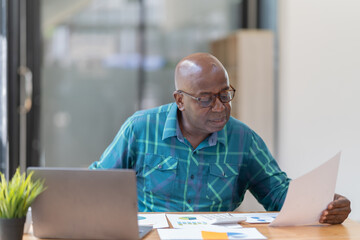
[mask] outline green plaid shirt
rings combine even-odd
[[[191,145],[183,136],[179,127],[177,119],[177,106],[174,102],[157,108],[137,112],[124,123],[115,138],[102,155],[99,161],[92,164],[90,169],[121,168],[130,168],[135,170],[137,178],[138,206],[140,212],[153,211],[232,211],[240,205],[243,199],[245,191],[249,189],[259,202],[268,210],[280,210],[284,202],[290,180],[280,169],[261,138],[253,131],[243,123],[231,117],[223,130],[213,133],[207,138],[194,150]]]

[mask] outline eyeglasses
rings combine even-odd
[[[220,92],[216,94],[210,95],[206,95],[199,97],[192,96],[192,95],[181,90],[177,90],[178,93],[184,94],[196,100],[201,107],[206,108],[211,106],[212,107],[217,97],[223,103],[227,103],[229,102],[234,98],[236,90],[230,85],[231,89],[225,90]]]

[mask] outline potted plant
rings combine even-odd
[[[19,167],[15,173],[11,180],[8,182],[5,177],[3,173],[0,173],[1,178],[0,189],[0,240],[13,240],[22,239],[25,220],[28,209],[38,195],[44,191],[45,189],[43,180],[38,180],[34,182],[31,178],[34,172],[30,172],[26,177],[26,173],[20,174]]]

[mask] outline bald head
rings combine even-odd
[[[221,72],[225,74],[227,79],[227,73],[225,69],[221,63],[217,58],[212,55],[208,53],[194,53],[182,59],[177,65],[175,71],[175,86],[176,90],[180,89],[185,91],[190,89],[193,84],[205,77],[209,74],[213,74]]]

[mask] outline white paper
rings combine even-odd
[[[231,213],[231,215],[243,217],[247,217],[246,223],[269,223],[273,221],[278,215],[280,213],[276,212],[266,212],[264,213]]]
[[[218,226],[225,228],[235,229],[236,228],[241,228],[243,227],[239,224],[223,224],[219,225],[215,226],[210,224],[200,216],[204,215],[206,214],[166,214],[166,215],[173,227],[174,228],[188,228],[190,229],[197,228],[205,226],[214,226],[215,229]]]
[[[157,229],[161,240],[170,239],[268,239],[260,233],[256,228],[229,229],[221,229],[221,227],[217,227],[216,229],[211,229],[215,226],[202,227],[190,229]],[[217,235],[219,232],[221,235]]]
[[[288,192],[283,206],[278,216],[269,226],[285,226],[308,225],[319,224],[319,221],[322,211],[326,209],[329,203],[333,200],[335,189],[340,157],[341,153],[340,152],[332,158],[317,168],[306,174],[290,182]]]
[[[166,213],[162,213],[160,214],[138,214],[138,224],[141,225],[149,226],[153,226],[153,228],[165,228],[169,227],[165,214]]]

